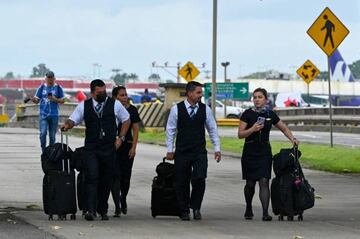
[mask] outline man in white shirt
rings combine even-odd
[[[107,212],[108,208],[108,200],[110,193],[110,189],[115,161],[116,154],[115,153],[125,139],[126,134],[130,124],[129,114],[119,101],[116,101],[106,95],[106,84],[101,80],[97,79],[90,82],[91,98],[79,104],[69,118],[61,128],[65,131],[70,129],[84,121],[86,126],[85,135],[85,182],[86,186],[85,190],[86,206],[87,211],[85,215],[85,220],[94,220],[97,211],[101,216],[101,220],[108,220]],[[117,124],[122,121],[122,127],[119,135],[117,135]]]
[[[193,209],[193,216],[195,220],[201,220],[201,215],[200,211],[201,205],[205,191],[205,180],[207,176],[207,156],[205,132],[206,127],[215,150],[215,159],[218,163],[221,159],[220,146],[220,141],[218,136],[216,123],[211,110],[207,105],[201,103],[202,93],[202,86],[199,82],[191,81],[186,86],[186,91],[187,99],[173,106],[170,112],[166,128],[167,144],[167,160],[175,160],[175,169],[176,171],[175,186],[176,193],[180,209],[180,218],[183,220],[190,220],[189,211],[189,207]],[[174,154],[174,140],[176,134],[176,148]],[[192,187],[191,197],[190,195],[190,180]]]

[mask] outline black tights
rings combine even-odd
[[[263,216],[267,216],[268,215],[268,211],[270,196],[269,183],[269,179],[265,178],[262,178],[258,180],[260,189],[259,193],[259,197],[262,205],[263,212]],[[255,188],[256,180],[246,180],[246,184],[244,188],[244,191],[246,203],[246,209],[248,210],[252,210],[252,200],[255,192]]]

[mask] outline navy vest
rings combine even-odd
[[[206,114],[206,107],[204,103],[199,102],[199,107],[196,114],[193,119],[191,119],[185,105],[184,101],[177,104],[178,114],[177,128],[176,147],[176,152],[189,153],[193,153],[206,152],[205,128]]]
[[[85,147],[93,149],[102,146],[107,146],[110,144],[114,144],[116,136],[117,129],[115,116],[114,111],[114,106],[115,102],[112,98],[108,98],[104,104],[102,111],[102,117],[99,117],[95,111],[93,106],[92,97],[84,102],[84,119],[86,128],[85,133]],[[101,140],[100,135],[101,129],[104,131],[103,135]]]

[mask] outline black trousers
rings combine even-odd
[[[115,209],[117,212],[120,211],[120,207],[119,203],[120,201],[120,197],[125,198],[129,192],[131,175],[132,175],[132,170],[134,158],[129,158],[129,152],[133,144],[125,142],[120,148],[117,152],[115,167],[115,172],[111,188],[111,192],[115,206]]]
[[[115,146],[112,144],[93,149],[85,148],[85,169],[86,191],[86,206],[87,210],[93,213],[98,212],[99,214],[103,214],[107,213],[108,207],[108,197],[109,199],[111,185],[114,172],[115,154]]]
[[[175,189],[180,209],[182,213],[189,213],[189,208],[196,209],[200,209],[203,198],[205,191],[205,180],[207,176],[207,166],[208,168],[207,152],[197,153],[185,153],[177,151],[175,154]],[[190,194],[190,181],[192,186],[191,195]]]

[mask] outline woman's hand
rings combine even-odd
[[[294,137],[291,141],[293,145],[294,145],[298,146],[300,143],[301,142]]]
[[[255,123],[251,128],[253,132],[257,132],[261,130],[264,126],[264,124]]]

